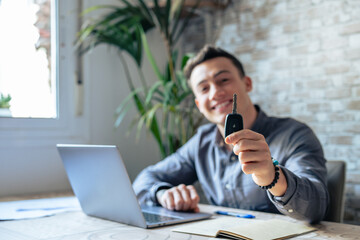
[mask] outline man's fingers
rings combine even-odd
[[[198,204],[198,203],[200,199],[194,186],[190,185],[186,187],[188,188],[190,194],[191,202],[190,210],[194,210],[192,211],[197,212],[199,211]]]
[[[271,159],[271,156],[269,152],[263,151],[250,151],[248,152],[240,152],[238,155],[239,160],[241,164],[245,164],[251,162],[255,162],[266,161]]]
[[[170,210],[174,210],[175,208],[175,206],[174,199],[172,191],[168,190],[163,194],[162,199],[164,199],[164,201],[163,201],[165,206],[164,207]]]
[[[262,163],[256,162],[250,162],[252,163],[243,164],[241,165],[242,169],[242,171],[246,174],[252,174],[256,172],[261,167]]]
[[[190,185],[186,187],[188,188],[190,195],[190,199],[191,197],[192,202],[194,202],[198,203],[199,201],[200,200],[196,190],[194,186]]]
[[[188,211],[191,206],[192,203],[189,190],[188,189],[184,184],[180,184],[182,185],[179,185],[178,189],[179,189],[183,200],[183,204],[182,209],[184,211]]]
[[[265,141],[255,140],[243,139],[234,144],[233,147],[233,151],[237,156],[240,152],[253,151],[266,151],[268,150],[268,146],[266,142]]]
[[[184,202],[182,195],[179,189],[178,188],[174,188],[173,190],[174,202],[175,206],[175,210],[179,211],[183,210],[183,206]]]
[[[264,138],[264,136],[251,130],[247,129],[243,129],[243,130],[235,132],[231,134],[225,138],[225,142],[228,144],[235,144],[239,141],[243,139],[258,140],[263,140]]]
[[[195,212],[199,212],[200,210],[198,206],[197,205],[193,211]]]

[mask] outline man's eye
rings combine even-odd
[[[225,78],[220,81],[222,82],[226,82],[230,79]]]
[[[203,92],[207,91],[208,87],[202,87],[201,90],[201,92]]]

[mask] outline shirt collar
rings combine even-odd
[[[258,132],[261,128],[262,125],[263,127],[263,122],[266,118],[267,116],[261,109],[258,105],[254,105],[256,109],[257,113],[258,113],[254,123],[253,124],[250,129],[253,131]]]

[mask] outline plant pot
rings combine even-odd
[[[0,108],[0,117],[12,117],[12,116],[11,112],[9,108]]]

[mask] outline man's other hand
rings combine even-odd
[[[199,212],[199,210],[198,203],[200,198],[199,197],[194,186],[190,185],[187,186],[183,184],[179,185],[166,190],[161,190],[157,192],[156,196],[159,203],[165,208],[170,209],[168,210],[184,211],[188,211]]]

